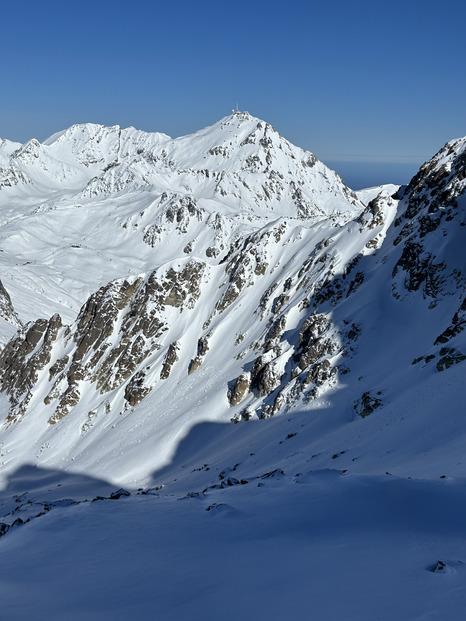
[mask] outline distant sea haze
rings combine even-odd
[[[403,185],[407,184],[419,169],[420,164],[411,163],[377,162],[359,162],[337,161],[324,161],[326,165],[337,172],[343,179],[348,187],[354,190],[358,190],[374,186],[391,183],[399,185]]]

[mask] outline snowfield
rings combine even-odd
[[[32,140],[23,145],[0,140],[0,565],[1,619],[238,619],[461,620],[466,603],[466,477],[464,403],[466,344],[465,258],[466,204],[466,138],[451,141],[420,170],[407,187],[388,185],[354,192],[310,153],[289,144],[273,127],[245,112],[235,112],[212,126],[184,138],[91,124],[74,126],[42,143]]]
[[[206,498],[151,496],[99,501],[52,509],[47,515],[3,538],[2,545],[2,615],[7,619],[45,618],[140,619],[236,619],[241,618],[300,619],[317,616],[326,619],[459,619],[463,618],[466,544],[464,538],[464,483],[399,479],[395,477],[346,475],[332,469],[279,480],[272,479],[211,493]]]

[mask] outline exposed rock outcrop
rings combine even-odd
[[[374,395],[369,391],[364,393],[354,404],[354,409],[361,418],[365,418],[371,414],[377,409],[381,407],[383,403],[381,397],[382,394],[380,390]]]
[[[7,393],[10,400],[11,407],[8,417],[9,422],[17,420],[26,410],[33,396],[33,390],[39,380],[39,374],[50,362],[52,348],[62,327],[60,315],[56,314],[50,320],[40,319],[28,325],[4,347],[0,354],[0,368],[1,390]]]
[[[164,380],[169,378],[173,365],[179,360],[178,353],[179,349],[179,345],[177,341],[171,343],[167,351],[163,361],[163,365],[160,374],[160,379]]]
[[[205,356],[209,348],[208,339],[206,335],[205,337],[201,337],[198,341],[197,348],[197,355],[190,362],[188,369],[188,374],[191,374],[199,368],[202,364]]]
[[[228,400],[231,407],[238,405],[243,399],[250,389],[250,373],[242,373],[235,381],[232,389],[228,391]]]
[[[461,227],[466,226],[464,214],[460,208],[458,200],[466,192],[466,152],[464,141],[456,140],[446,144],[442,150],[422,166],[418,173],[407,186],[399,192],[400,204],[400,214],[394,222],[399,231],[393,243],[401,248],[400,256],[393,270],[393,296],[401,300],[407,292],[422,291],[423,296],[431,299],[431,309],[437,304],[438,300],[455,291],[464,290],[466,280],[461,262],[451,257],[448,264],[440,254],[446,238],[452,239],[462,235]]]
[[[10,296],[4,286],[0,280],[0,317],[4,319],[15,327],[19,329],[23,328],[23,324],[18,316],[13,306]]]
[[[153,386],[148,382],[144,363],[150,357],[157,360],[163,334],[168,330],[166,315],[170,307],[181,313],[185,309],[193,309],[200,294],[200,282],[205,266],[202,262],[188,261],[179,270],[171,267],[164,272],[154,272],[145,277],[112,282],[92,294],[81,310],[74,325],[63,329],[58,314],[50,320],[39,320],[28,326],[16,337],[9,342],[0,355],[0,368],[3,390],[8,394],[11,406],[9,421],[14,420],[26,411],[39,378],[39,372],[45,370],[42,384],[49,385],[42,402],[55,408],[48,421],[55,424],[81,401],[81,386],[85,383],[91,384],[101,395],[122,387],[125,401],[133,407],[149,394]],[[172,342],[165,356],[160,373],[162,379],[167,378],[177,357],[178,345]]]

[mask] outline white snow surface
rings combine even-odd
[[[447,347],[466,354],[465,333],[458,329],[448,342],[437,339],[460,322],[460,303],[464,300],[465,182],[452,166],[465,152],[466,139],[450,142],[431,162],[431,178],[442,173],[457,204],[433,231],[425,223],[434,201],[429,188],[382,186],[355,193],[311,154],[290,144],[265,122],[240,111],[197,133],[182,138],[90,124],[74,126],[42,143],[32,140],[23,145],[0,140],[0,279],[23,323],[59,313],[63,321],[48,362],[38,373],[25,414],[10,422],[8,391],[0,393],[0,564],[1,618],[127,620],[268,619],[463,620],[466,595],[464,361],[439,371]],[[143,370],[150,393],[134,407],[125,398],[126,382],[103,394],[89,378],[79,382],[80,401],[54,425],[49,422],[57,402],[43,403],[51,388],[50,370],[55,362],[74,353],[78,313],[93,292],[113,281],[115,291],[125,281],[141,288],[154,278],[162,284],[171,270],[178,273],[194,263],[200,266],[199,294],[183,289],[185,307],[148,305],[167,328],[136,371]],[[315,303],[329,325],[326,335],[335,345],[325,357],[339,373],[316,387],[316,394],[297,393],[293,375],[300,346],[299,334]],[[272,418],[258,420],[270,397],[252,391],[231,408],[226,391],[241,373],[251,374],[260,353],[278,378],[272,397],[282,388],[283,405]],[[403,254],[410,239],[431,268],[422,287],[409,289]],[[109,350],[122,342],[121,326],[131,311],[122,310],[107,340]],[[166,353],[176,341],[178,357],[168,379],[160,379]],[[210,346],[196,372],[187,374],[202,336]],[[382,403],[363,419],[357,412],[365,393]],[[17,332],[4,317],[0,322],[2,345]],[[269,336],[275,320],[284,318],[280,338]],[[223,308],[226,291],[237,296]],[[247,408],[253,418],[239,420]]]

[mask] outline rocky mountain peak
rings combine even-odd
[[[408,197],[411,207],[407,217],[414,215],[414,210],[418,210],[429,203],[431,212],[434,208],[434,201],[438,199],[439,207],[444,208],[446,203],[450,204],[454,202],[456,198],[464,192],[466,185],[466,137],[447,142],[443,148],[432,158],[424,164],[406,187],[399,193],[404,197]]]
[[[466,241],[465,233],[466,221],[466,138],[450,141],[430,160],[423,165],[415,177],[400,193],[402,197],[399,207],[399,214],[395,222],[395,226],[398,233],[392,243],[402,249],[402,253],[394,270],[395,274],[400,267],[405,273],[405,284],[408,290],[420,290],[435,303],[438,298],[462,289],[466,283],[461,248]]]
[[[23,159],[35,158],[37,159],[41,157],[42,153],[42,145],[37,139],[33,138],[20,147],[12,153],[11,157],[18,160]]]

